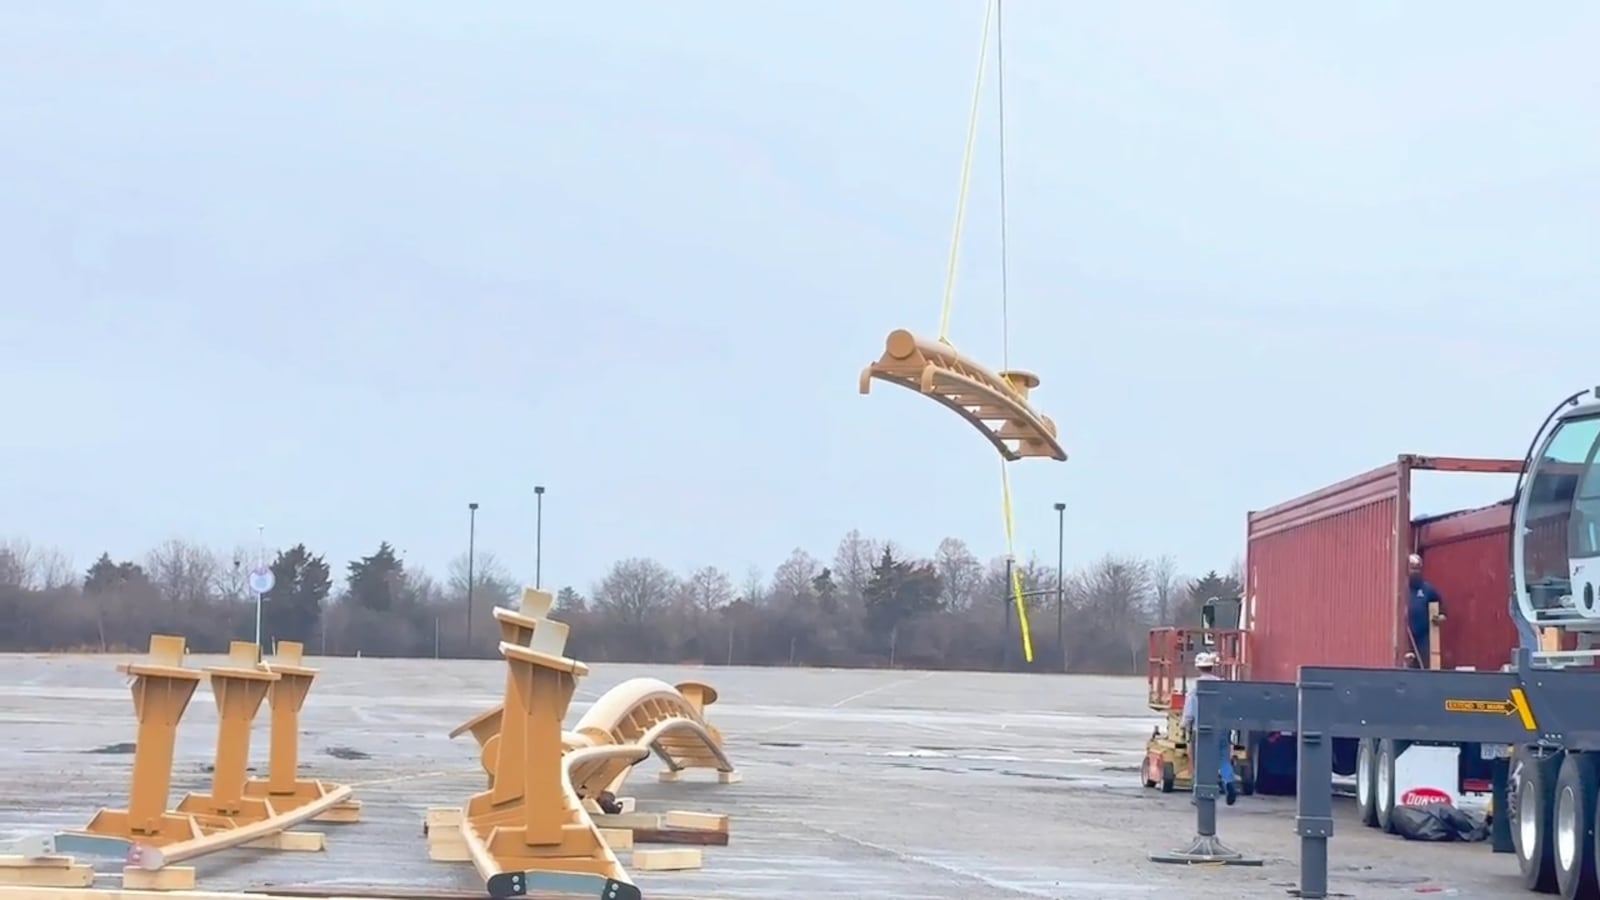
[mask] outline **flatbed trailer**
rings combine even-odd
[[[1508,616],[1513,606],[1520,624],[1516,647],[1499,670],[1416,669],[1307,662],[1298,665],[1292,685],[1279,680],[1201,682],[1197,687],[1197,769],[1217,764],[1208,737],[1221,729],[1292,734],[1296,754],[1297,832],[1301,842],[1300,897],[1328,897],[1328,842],[1333,833],[1331,786],[1340,742],[1355,741],[1359,747],[1357,767],[1372,776],[1379,758],[1396,758],[1405,745],[1499,745],[1513,748],[1509,759],[1490,764],[1496,806],[1495,849],[1515,852],[1526,889],[1572,900],[1600,899],[1600,687],[1593,636],[1600,632],[1600,402],[1581,402],[1594,392],[1584,391],[1569,397],[1550,414],[1532,442],[1511,501],[1507,548],[1510,564]],[[1215,786],[1203,778],[1196,785],[1199,833],[1192,847],[1152,858],[1186,862],[1238,862],[1242,855],[1221,843],[1215,828]],[[1362,815],[1382,801],[1395,804],[1394,781],[1369,777]]]

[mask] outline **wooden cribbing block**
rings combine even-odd
[[[359,822],[362,805],[360,800],[351,799],[341,802],[331,807],[323,813],[311,820],[319,823],[350,824]]]
[[[458,830],[463,817],[462,809],[453,807],[451,808],[430,808],[425,811],[423,832],[425,836],[433,836],[435,831]]]
[[[12,855],[0,856],[0,886],[55,888],[68,888],[87,887],[93,884],[94,874],[92,866],[79,864],[71,856],[45,856],[32,858]]]
[[[601,828],[600,833],[603,840],[613,850],[627,850],[633,848],[635,841],[635,831],[628,829]]]
[[[665,844],[711,846],[727,846],[730,838],[728,832],[692,829],[647,829],[641,828],[630,831],[633,844]]]
[[[637,849],[632,852],[631,867],[638,871],[677,871],[699,869],[703,867],[703,852],[697,847],[680,847],[668,849]]]
[[[723,772],[719,771],[716,776],[719,784],[737,784],[742,782],[742,774],[736,771],[730,772]]]
[[[291,852],[322,852],[326,850],[326,836],[320,832],[305,832],[285,831],[263,837],[242,846],[248,849],[255,849]]]
[[[183,891],[189,891],[195,889],[196,877],[195,868],[186,866],[171,866],[153,871],[132,867],[125,867],[123,871],[123,887],[132,890]]]
[[[729,828],[729,819],[726,815],[684,811],[668,811],[661,818],[661,828],[668,829],[701,830],[727,832]]]
[[[590,816],[598,828],[617,829],[656,828],[662,827],[661,816],[647,813],[623,813]]]

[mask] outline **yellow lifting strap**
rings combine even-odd
[[[1000,0],[986,2],[980,51],[958,188],[958,195],[940,317],[939,341],[954,349],[949,340],[949,330],[953,309],[955,287],[976,145],[991,29],[1000,12]],[[1015,514],[1010,484],[1008,455],[1003,450],[1000,465],[1003,514],[1010,581],[1009,588],[1017,612],[1024,657],[1030,664],[1033,660],[1033,652],[1020,566],[1016,565],[1015,546]],[[1014,376],[1022,374],[1003,371],[1000,376],[1013,393],[1025,398],[1027,389],[1033,385]],[[1041,416],[1047,424],[1050,437],[1054,439],[1054,424]]]
[[[1040,383],[1037,375],[1009,369],[1008,349],[1009,337],[1006,288],[1003,29],[1000,0],[988,0],[960,177],[954,223],[944,285],[937,341],[928,341],[902,329],[891,332],[881,358],[861,372],[860,393],[868,394],[873,378],[915,390],[954,411],[982,432],[1001,454],[1002,508],[1005,526],[1007,559],[1012,561],[1009,587],[1018,615],[1025,660],[1034,661],[1021,569],[1015,563],[1015,518],[1007,463],[1027,456],[1067,460],[1053,420],[1032,408],[1028,393]],[[948,339],[972,172],[991,32],[995,32],[999,93],[1002,286],[1001,293],[1004,368],[996,373],[961,354]]]

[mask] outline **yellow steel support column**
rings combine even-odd
[[[124,810],[100,809],[85,829],[90,833],[121,837],[156,845],[188,839],[194,835],[189,818],[170,814],[168,810],[177,728],[202,677],[200,672],[182,667],[186,641],[182,636],[153,635],[150,640],[148,661],[119,666],[117,670],[133,677],[132,696],[138,725],[128,809]]]
[[[179,811],[200,816],[212,816],[229,820],[233,824],[263,820],[273,815],[273,810],[262,800],[245,797],[252,725],[272,684],[280,677],[258,666],[257,649],[255,643],[235,641],[230,644],[229,665],[206,668],[219,716],[218,735],[211,790],[208,794],[190,794],[178,806]]]

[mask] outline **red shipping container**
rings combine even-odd
[[[1522,461],[1401,455],[1396,462],[1248,516],[1246,566],[1247,677],[1261,681],[1294,682],[1302,665],[1390,668],[1402,665],[1410,643],[1404,627],[1408,557],[1414,550],[1424,557],[1424,575],[1440,590],[1448,616],[1440,631],[1441,665],[1498,668],[1507,661],[1517,638],[1507,610],[1510,589],[1508,548],[1509,504],[1503,504],[1413,523],[1411,507],[1412,472],[1417,471],[1517,474]]]

